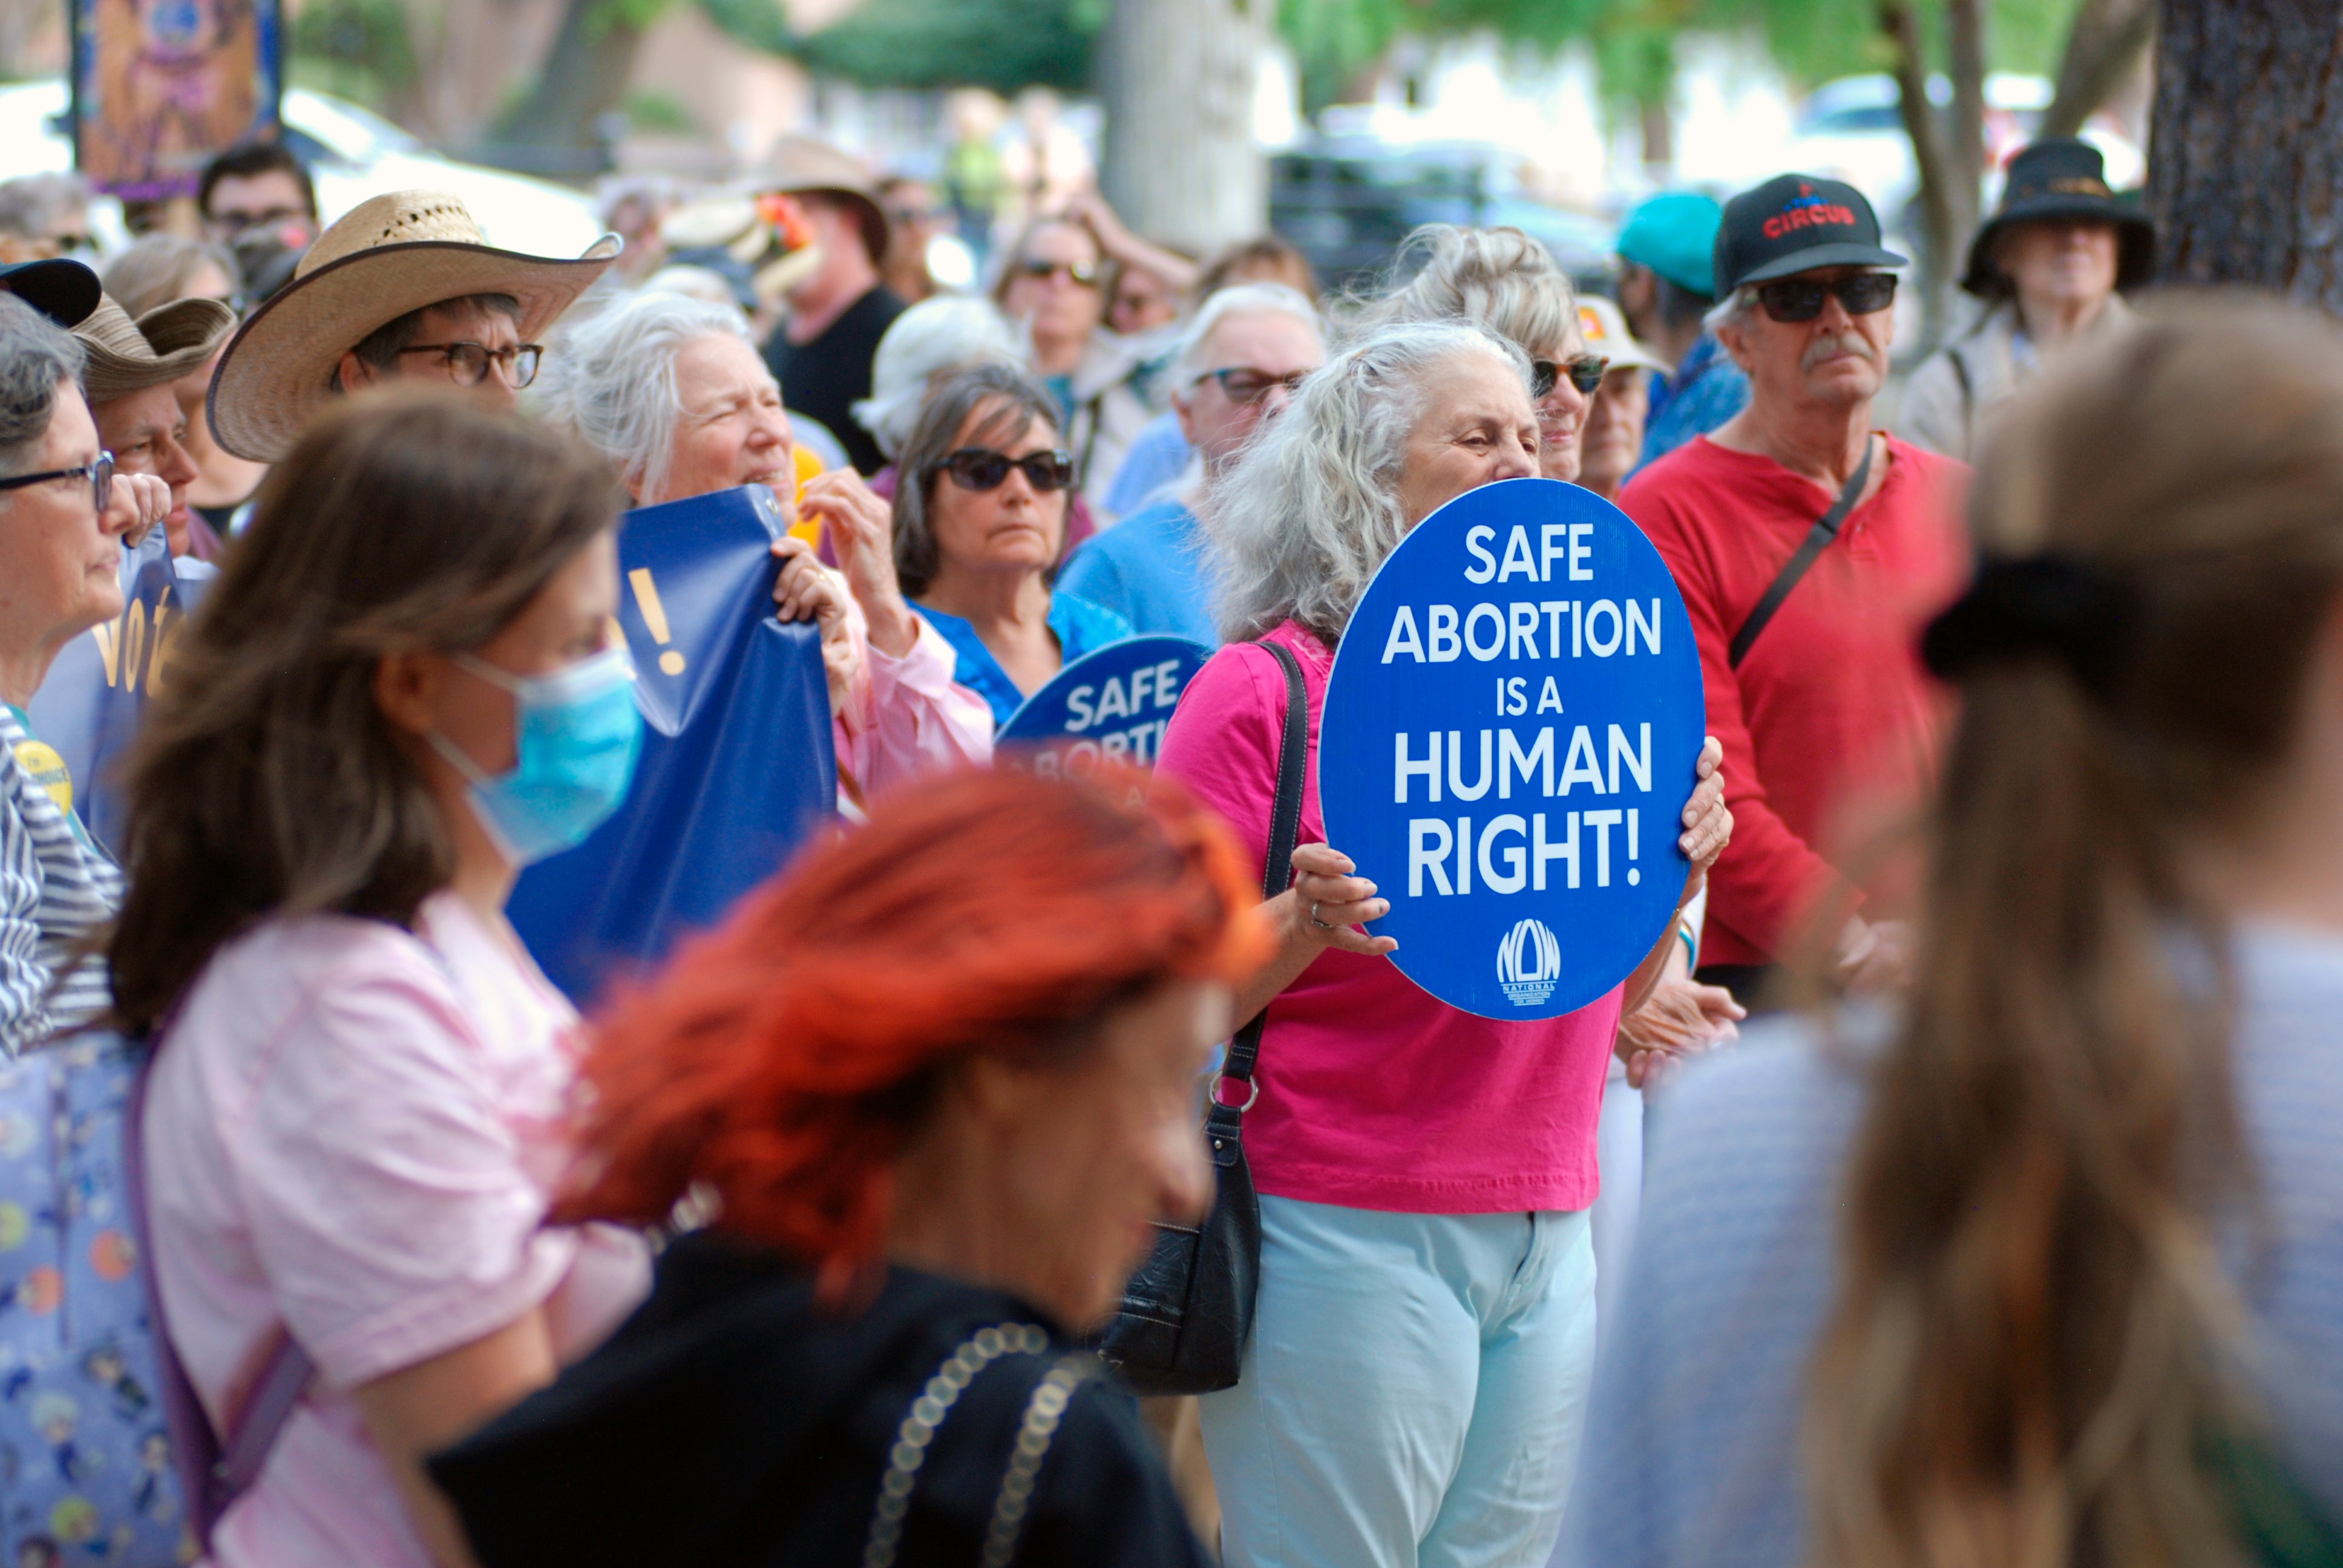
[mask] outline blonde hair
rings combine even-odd
[[[2052,628],[1952,652],[1935,633],[1931,657],[1958,681],[1963,708],[1940,787],[1921,958],[1902,1031],[1870,1068],[1873,1089],[1845,1181],[1838,1295],[1810,1378],[1806,1465],[1815,1568],[2061,1568],[2082,1562],[2168,1567],[2242,1561],[2226,1497],[2201,1468],[2207,1444],[2256,1433],[2239,1307],[2224,1275],[2214,1225],[2251,1212],[2252,1184],[2232,1083],[2227,920],[2190,874],[2183,846],[2253,811],[2292,746],[2312,660],[2343,575],[2343,335],[2328,318],[2266,303],[2168,304],[2138,327],[2054,367],[1994,429],[1972,495],[1972,525],[1998,572],[2088,588],[2079,619],[2030,604]],[[2208,407],[2202,388],[2218,383],[2234,392]]]
[[[1571,342],[1577,330],[1575,293],[1568,276],[1546,247],[1520,229],[1508,226],[1469,228],[1437,224],[1420,226],[1403,242],[1393,262],[1391,285],[1381,298],[1353,307],[1353,315],[1361,332],[1402,323],[1463,319],[1473,321],[1512,341],[1530,357],[1544,356]]]

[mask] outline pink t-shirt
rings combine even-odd
[[[557,1352],[566,1362],[598,1342],[648,1291],[648,1251],[639,1237],[613,1229],[544,1230],[541,1217],[567,1156],[555,1120],[572,1078],[576,1015],[562,996],[450,893],[426,902],[413,934],[387,923],[330,914],[266,924],[219,950],[203,972],[156,1061],[145,1127],[156,1270],[173,1342],[215,1423],[238,1411],[282,1334],[289,1331],[320,1369],[256,1482],[219,1522],[213,1557],[226,1568],[428,1568],[430,1559],[346,1390],[461,1347],[544,1305]]]
[[[1594,1134],[1620,1009],[1619,991],[1558,1020],[1493,1021],[1447,1006],[1416,986],[1386,959],[1327,950],[1271,1004],[1257,1070],[1260,1096],[1244,1120],[1247,1156],[1261,1191],[1287,1198],[1386,1211],[1464,1213],[1587,1208],[1599,1190]],[[1217,652],[1184,691],[1161,746],[1158,771],[1178,777],[1232,825],[1249,851],[1256,879],[1266,854],[1286,698],[1284,672],[1265,648],[1237,643]],[[1325,841],[1318,793],[1318,732],[1332,651],[1291,621],[1270,635],[1298,655],[1309,703],[1308,768],[1298,843]]]

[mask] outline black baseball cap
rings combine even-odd
[[[1726,202],[1715,245],[1714,271],[1718,298],[1743,286],[1765,282],[1819,268],[1849,266],[1903,266],[1908,258],[1883,248],[1879,223],[1869,202],[1851,184],[1793,173],[1778,176]]]
[[[40,260],[0,266],[0,291],[12,293],[63,327],[70,329],[81,324],[96,307],[102,296],[101,281],[93,270],[79,261],[63,258]]]

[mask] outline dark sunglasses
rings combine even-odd
[[[1563,362],[1535,359],[1531,362],[1532,377],[1531,387],[1534,401],[1542,400],[1553,391],[1560,379],[1565,373],[1574,387],[1580,394],[1591,396],[1600,387],[1609,362],[1603,357],[1586,353]]]
[[[1826,299],[1835,295],[1850,316],[1863,316],[1886,309],[1895,298],[1898,278],[1892,273],[1866,273],[1832,283],[1805,279],[1792,279],[1762,285],[1756,290],[1758,300],[1767,316],[1776,322],[1789,324],[1811,322],[1820,316]]]
[[[1073,483],[1074,470],[1071,455],[1061,450],[1042,451],[1016,459],[989,448],[972,447],[955,450],[930,467],[930,474],[945,473],[961,488],[980,492],[993,490],[1004,483],[1011,468],[1021,469],[1034,490],[1046,493],[1065,489]]]
[[[1036,257],[1021,259],[1017,268],[1023,276],[1039,280],[1048,280],[1061,271],[1077,286],[1086,288],[1097,287],[1101,274],[1099,266],[1095,264],[1056,262]]]
[[[0,479],[0,491],[12,490],[45,482],[64,479],[85,479],[91,485],[95,509],[102,518],[109,504],[116,461],[112,452],[102,452],[93,463],[74,467],[45,471]]]
[[[1207,379],[1216,381],[1226,397],[1236,404],[1250,405],[1257,402],[1273,388],[1283,387],[1290,396],[1297,391],[1310,372],[1295,372],[1279,377],[1244,366],[1211,370],[1197,378],[1197,385]]]

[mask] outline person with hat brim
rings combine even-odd
[[[2001,204],[1973,240],[1961,287],[1988,305],[1973,327],[1935,355],[1915,373],[1903,397],[1899,427],[1914,444],[1966,460],[1974,449],[1981,423],[2050,357],[2077,343],[2123,331],[2136,319],[2119,294],[2147,283],[2154,263],[2155,229],[2143,209],[2109,190],[2100,150],[2080,138],[2053,138],[2032,144],[2013,156]]]
[[[1603,377],[1591,399],[1581,435],[1579,468],[1575,482],[1615,504],[1627,477],[1640,462],[1654,382],[1667,376],[1669,363],[1631,332],[1619,307],[1601,296],[1583,295],[1577,300],[1580,337],[1587,351],[1605,360]]]
[[[110,297],[102,297],[96,308],[73,330],[86,357],[85,389],[103,447],[113,454],[116,474],[151,474],[169,487],[170,505],[164,521],[171,555],[212,557],[220,546],[217,537],[192,513],[187,498],[203,469],[186,445],[189,424],[174,383],[210,361],[237,326],[234,308],[218,299],[192,297],[171,301],[134,318]],[[196,529],[203,528],[206,548],[198,552]]]
[[[23,261],[0,266],[0,292],[13,294],[56,325],[70,330],[95,310],[103,294],[97,274],[79,260],[60,258]]]
[[[1621,266],[1615,293],[1629,329],[1666,365],[1650,377],[1642,461],[1646,464],[1723,424],[1747,405],[1749,381],[1706,327],[1705,317],[1715,303],[1712,257],[1722,210],[1715,199],[1701,192],[1666,192],[1646,200],[1630,215],[1615,243]]]
[[[870,172],[857,158],[810,137],[783,136],[769,156],[759,190],[792,197],[811,233],[812,263],[798,271],[779,291],[788,314],[765,345],[766,365],[785,390],[789,407],[810,416],[836,436],[858,472],[870,477],[886,464],[884,453],[852,417],[852,405],[871,396],[871,365],[880,338],[907,305],[883,285],[879,268],[889,249],[889,227]]]
[[[1709,728],[1735,760],[1726,794],[1737,825],[1734,845],[1712,876],[1699,977],[1751,1001],[1797,930],[1816,920],[1834,922],[1837,976],[1855,987],[1891,986],[1900,978],[1907,935],[1892,905],[1893,867],[1860,878],[1832,860],[1850,849],[1838,836],[1859,814],[1916,804],[1932,783],[1941,702],[1913,652],[1920,624],[1958,589],[1967,556],[1949,493],[1964,487],[1966,467],[1874,429],[1873,403],[1886,380],[1899,256],[1884,248],[1874,209],[1855,186],[1820,177],[1786,174],[1734,197],[1725,207],[1713,262],[1721,300],[1710,325],[1753,387],[1747,408],[1634,476],[1620,500],[1671,567],[1689,613],[1700,653]]]
[[[398,378],[433,380],[474,391],[493,405],[509,407],[535,377],[547,331],[617,257],[621,241],[606,235],[574,261],[538,257],[491,247],[460,198],[442,192],[406,191],[372,197],[338,219],[303,256],[291,280],[253,312],[222,356],[208,398],[208,418],[220,447],[249,460],[276,462],[289,452],[307,422],[337,394]]]

